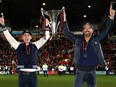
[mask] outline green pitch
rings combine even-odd
[[[43,77],[43,75],[39,75],[38,78],[38,87],[73,87],[74,75],[66,75],[61,77],[57,75],[50,75],[47,77]],[[18,76],[16,75],[0,75],[0,87],[18,87]],[[107,76],[103,75],[105,76],[99,75],[97,76],[97,80],[98,86],[96,87],[116,87],[116,76],[110,75],[112,76]],[[86,87],[86,85],[84,86]]]

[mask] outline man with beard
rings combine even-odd
[[[71,42],[75,44],[75,50],[74,54],[75,52],[74,62],[78,69],[77,70],[75,76],[74,87],[83,87],[85,82],[86,82],[88,87],[96,87],[96,73],[95,73],[97,65],[99,65],[100,63],[100,65],[105,67],[106,65],[103,54],[100,43],[101,39],[102,41],[104,37],[108,35],[111,30],[112,24],[113,26],[113,22],[115,15],[115,10],[112,9],[112,5],[111,4],[109,12],[109,16],[108,16],[106,24],[102,32],[98,35],[93,35],[94,29],[93,31],[93,27],[90,23],[86,23],[83,27],[83,31],[82,29],[83,35],[79,36],[76,36],[71,33],[68,29],[68,26],[66,20],[66,14],[64,10],[64,18],[63,31],[65,35]]]

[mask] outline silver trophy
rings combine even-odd
[[[61,15],[65,9],[65,7],[61,7],[63,8],[60,10],[51,10],[45,11],[42,7],[41,9],[41,13],[44,18],[46,17],[44,16],[48,16],[49,20],[50,18],[51,28],[52,34],[51,38],[56,36],[56,35],[58,32],[59,27],[61,30],[61,26],[60,28],[61,21],[59,15],[60,17],[60,13]]]

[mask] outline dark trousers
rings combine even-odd
[[[59,71],[59,75],[62,76],[63,72],[64,71]]]
[[[78,69],[76,72],[75,76],[74,87],[84,87],[84,83],[86,82],[87,83],[87,87],[96,87],[96,74],[95,70],[93,71],[83,71]]]
[[[43,71],[44,73],[44,77],[47,76],[48,78],[48,71]]]
[[[30,73],[24,72],[19,72],[19,87],[37,87],[37,81],[38,83],[37,77],[37,73],[35,72]]]

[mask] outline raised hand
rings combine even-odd
[[[110,6],[110,11],[109,11],[111,19],[112,18],[116,17],[115,16],[116,11],[113,9],[112,8],[112,3]]]
[[[2,12],[1,15],[3,17],[0,17],[0,24],[3,26],[5,26],[5,22],[4,17]]]

